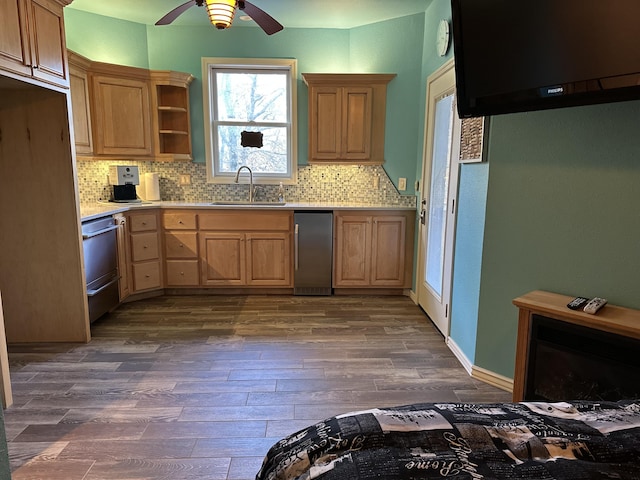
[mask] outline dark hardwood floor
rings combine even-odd
[[[54,480],[223,479],[246,480],[253,479],[268,448],[280,438],[328,416],[359,409],[436,401],[510,402],[510,394],[469,377],[423,312],[406,297],[191,296],[168,296],[128,303],[93,324],[91,343],[10,346],[11,373],[15,404],[4,412],[14,480],[31,479]]]

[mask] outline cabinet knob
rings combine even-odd
[[[180,275],[183,276],[184,276],[184,272],[180,272]]]
[[[150,278],[150,275],[149,274],[145,274],[145,278]]]
[[[144,244],[143,249],[147,249],[148,247],[149,246],[145,245]]]
[[[179,247],[182,248],[185,246],[183,244],[179,244]]]
[[[183,224],[183,221],[181,220],[180,219],[178,223],[180,224]]]

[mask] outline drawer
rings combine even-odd
[[[130,215],[129,220],[129,227],[131,232],[152,231],[157,230],[157,216],[154,212],[154,214],[140,214]]]
[[[195,286],[199,285],[199,260],[166,260],[166,282],[167,286]]]
[[[164,236],[165,240],[165,258],[197,258],[198,254],[198,249],[197,232],[165,232]]]
[[[159,259],[159,249],[158,234],[154,231],[149,233],[139,233],[131,235],[131,247],[132,261],[136,262],[154,259]]]
[[[198,214],[199,220],[200,230],[223,230],[246,231],[289,231],[292,220],[292,212],[259,212],[243,210],[231,210],[217,213]]]
[[[191,212],[173,212],[169,213],[164,213],[163,218],[163,225],[166,230],[177,230],[186,229],[195,230],[197,225],[196,220],[196,214]]]
[[[147,262],[135,264],[132,266],[133,280],[133,285],[134,291],[139,291],[144,290],[161,288],[160,261],[153,261],[151,262]]]

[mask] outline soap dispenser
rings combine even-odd
[[[284,203],[285,202],[284,195],[284,190],[283,183],[281,182],[279,183],[278,192],[278,202]]]

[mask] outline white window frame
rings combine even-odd
[[[288,91],[289,121],[287,126],[289,141],[287,157],[289,176],[276,177],[272,175],[266,176],[259,173],[253,172],[253,178],[263,184],[277,184],[281,182],[285,184],[297,184],[298,159],[297,136],[297,59],[240,58],[202,57],[202,63],[203,105],[207,183],[232,183],[235,177],[235,173],[215,173],[214,163],[217,159],[216,135],[213,127],[214,115],[214,106],[212,102],[214,89],[213,83],[215,69],[236,69],[240,71],[255,70],[288,70],[289,87]]]

